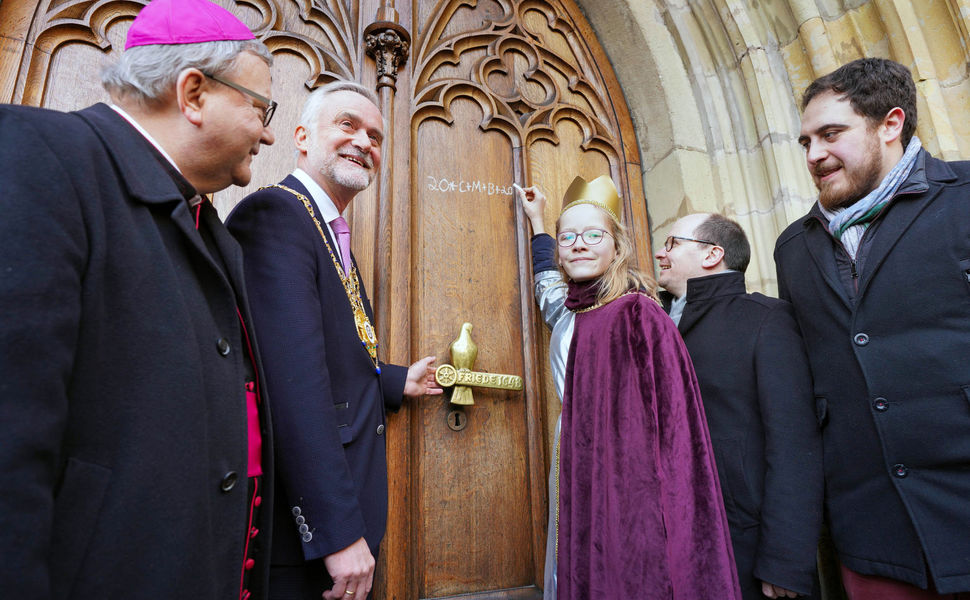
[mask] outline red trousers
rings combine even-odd
[[[970,600],[970,593],[938,594],[930,581],[930,590],[924,590],[908,583],[879,576],[858,574],[842,565],[841,570],[843,582],[849,600]]]

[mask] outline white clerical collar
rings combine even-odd
[[[178,166],[173,159],[151,135],[129,114],[119,106],[112,103],[108,105],[127,121],[153,145],[172,165],[180,174],[182,173]]]
[[[341,215],[335,205],[328,195],[323,189],[310,175],[300,168],[296,168],[291,174],[302,183],[316,203],[324,222],[328,224]]]

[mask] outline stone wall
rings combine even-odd
[[[800,95],[812,80],[857,57],[876,56],[891,58],[911,67],[920,93],[918,135],[933,155],[950,160],[970,158],[970,84],[968,55],[970,0],[577,0],[612,62],[636,125],[654,248],[659,246],[673,220],[696,211],[719,211],[741,222],[755,250],[746,276],[750,291],[777,292],[772,255],[774,241],[783,228],[810,208],[816,193],[805,167],[803,152],[798,145]]]

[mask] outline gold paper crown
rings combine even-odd
[[[608,175],[603,175],[587,183],[580,175],[575,178],[565,193],[563,200],[563,207],[560,214],[572,207],[579,204],[591,204],[605,210],[619,223],[622,212],[620,199],[614,183]]]

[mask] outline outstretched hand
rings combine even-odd
[[[532,226],[533,234],[545,233],[543,218],[546,199],[545,195],[538,186],[533,186],[526,188],[514,185],[515,194]]]
[[[434,356],[429,356],[417,361],[408,368],[408,372],[404,390],[404,396],[410,399],[416,399],[424,395],[439,395],[443,393],[443,389],[436,382],[435,377]]]

